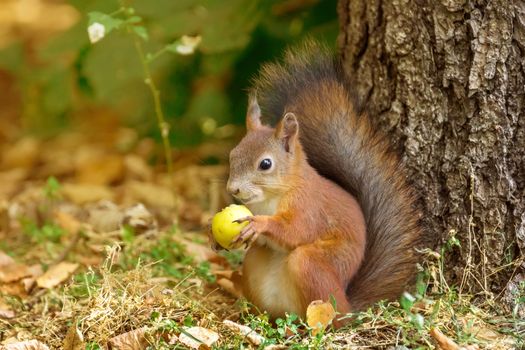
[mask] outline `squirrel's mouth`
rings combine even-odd
[[[252,195],[247,197],[242,197],[237,195],[237,196],[234,195],[235,198],[243,204],[248,204],[258,197],[256,195]]]

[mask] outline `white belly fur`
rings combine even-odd
[[[278,246],[261,234],[255,243],[263,247],[253,248],[265,250],[269,254],[258,255],[257,260],[248,264],[251,271],[248,275],[248,282],[256,300],[253,300],[262,311],[267,311],[274,317],[284,317],[285,313],[294,313],[304,317],[306,315],[300,315],[303,311],[299,302],[300,296],[296,294],[296,288],[293,281],[289,280],[289,274],[287,270],[287,260],[289,252]],[[261,202],[247,205],[254,215],[275,215],[280,198],[271,198]],[[247,260],[250,260],[247,255]]]
[[[257,273],[253,273],[248,276],[251,289],[257,294],[256,303],[261,310],[259,311],[267,311],[274,317],[283,317],[286,312],[301,315],[302,311],[299,302],[300,298],[296,293],[296,288],[293,281],[289,280],[289,275],[287,269],[287,263],[288,253],[272,250],[266,261],[262,261],[258,260],[256,269],[260,269]]]

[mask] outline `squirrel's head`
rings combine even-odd
[[[255,96],[250,96],[246,120],[247,133],[241,141],[230,153],[230,174],[227,186],[228,192],[245,204],[262,202],[270,197],[282,195],[289,186],[289,177],[294,175],[295,164],[299,157],[303,157],[298,137],[299,127],[296,117],[293,113],[286,113],[275,129],[261,124],[261,111]]]

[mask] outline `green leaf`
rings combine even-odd
[[[60,198],[60,192],[61,186],[57,179],[53,176],[50,176],[47,180],[46,184],[44,188],[44,195],[49,199],[55,199]]]
[[[414,296],[407,292],[404,292],[401,297],[400,299],[400,303],[401,307],[407,312],[410,312],[410,310],[412,307],[415,301],[416,300]]]
[[[133,32],[144,40],[147,41],[149,38],[148,33],[146,28],[142,26],[132,26],[132,28]]]
[[[424,318],[421,314],[417,313],[419,314],[414,314],[410,316],[411,322],[417,329],[423,329],[424,323]]]
[[[134,24],[142,22],[144,20],[139,16],[133,16],[129,18],[126,21],[126,23],[130,24]]]
[[[427,288],[427,283],[426,281],[428,277],[427,271],[420,273],[417,275],[416,286],[416,297],[421,298],[424,296]]]
[[[132,227],[128,225],[124,225],[122,228],[122,237],[124,242],[129,243],[133,242],[133,241],[135,237],[135,233],[133,227]]]
[[[172,43],[165,46],[166,51],[168,51],[174,53],[178,53],[177,50],[177,49],[181,44],[181,40],[179,39]]]
[[[105,28],[105,35],[109,34],[112,30],[119,29],[125,22],[121,19],[113,17],[107,14],[95,11],[88,13],[88,22],[90,26],[94,23],[98,23],[102,24]]]

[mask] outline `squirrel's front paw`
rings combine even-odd
[[[267,225],[266,218],[263,216],[249,216],[251,217],[247,217],[234,221],[240,223],[248,221],[248,224],[241,230],[240,234],[233,240],[233,244],[237,244],[241,242],[245,243],[247,248],[253,242],[257,239],[258,235],[264,232]]]

